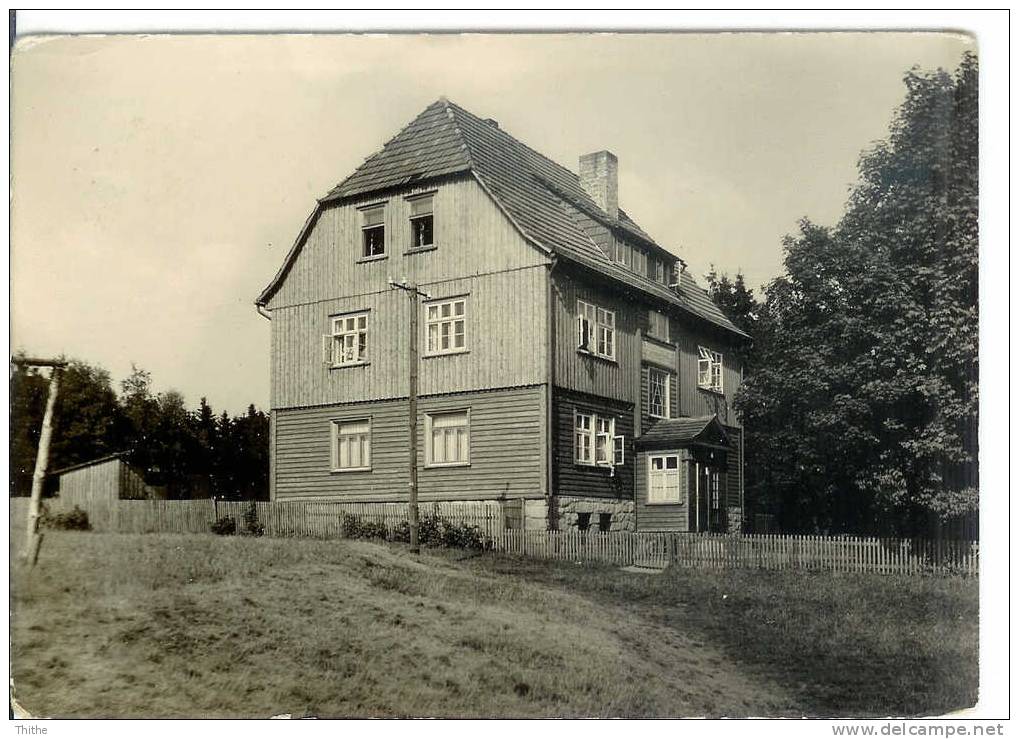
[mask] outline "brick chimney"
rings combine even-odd
[[[614,220],[618,219],[618,161],[615,155],[606,150],[581,155],[579,162],[579,176],[582,187],[594,201],[600,207]]]

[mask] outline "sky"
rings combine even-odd
[[[608,148],[619,158],[619,204],[659,243],[683,258],[699,279],[713,264],[721,273],[741,271],[755,289],[782,273],[782,240],[803,217],[832,226],[842,212],[860,153],[882,138],[905,91],[901,78],[910,67],[954,69],[972,39],[961,35],[930,33],[739,33],[623,35],[601,34],[525,35],[94,36],[31,38],[18,42],[12,60],[11,348],[78,358],[109,369],[116,387],[134,364],[151,372],[156,390],[178,389],[192,408],[205,395],[216,411],[268,406],[270,325],[252,303],[278,269],[301,226],[320,198],[430,103],[443,95],[575,171],[580,154]]]

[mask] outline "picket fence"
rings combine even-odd
[[[876,538],[777,535],[731,535],[700,533],[607,532],[601,533],[570,531],[551,532],[505,531],[495,537],[494,549],[537,559],[583,562],[599,562],[621,566],[664,567],[669,565],[698,568],[792,570],[893,574],[953,574],[976,576],[979,571],[979,547],[977,542],[954,540],[881,539]]]
[[[537,559],[609,564],[618,566],[724,568],[904,574],[957,574],[975,577],[979,571],[979,542],[947,539],[934,540],[778,535],[731,535],[700,533],[533,531],[506,528],[505,510],[499,501],[478,502],[442,502],[421,504],[420,516],[436,515],[445,519],[474,526],[490,540],[493,550]],[[92,502],[85,505],[93,530],[101,532],[207,534],[213,521],[226,516],[235,520],[238,530],[243,530],[251,502],[226,502],[203,499],[178,501],[130,501]],[[275,537],[340,538],[343,513],[383,525],[390,531],[409,517],[407,503],[269,502],[257,502],[253,504],[264,535]],[[11,516],[15,526],[27,516],[27,499],[11,499]],[[45,502],[53,514],[67,510],[70,506],[55,498]]]

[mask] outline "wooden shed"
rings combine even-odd
[[[56,482],[56,491],[59,498],[71,505],[83,505],[91,503],[124,499],[146,499],[166,497],[160,494],[161,489],[146,484],[140,471],[130,465],[124,458],[124,453],[119,453],[54,471],[50,475]]]

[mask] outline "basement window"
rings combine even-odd
[[[598,524],[600,532],[609,532],[611,528],[612,513],[599,513],[599,522]]]
[[[588,531],[590,527],[591,512],[582,512],[577,514],[577,529],[580,531]]]
[[[385,240],[384,209],[383,205],[362,210],[363,222],[362,228],[363,248],[363,258],[379,257],[385,255]]]

